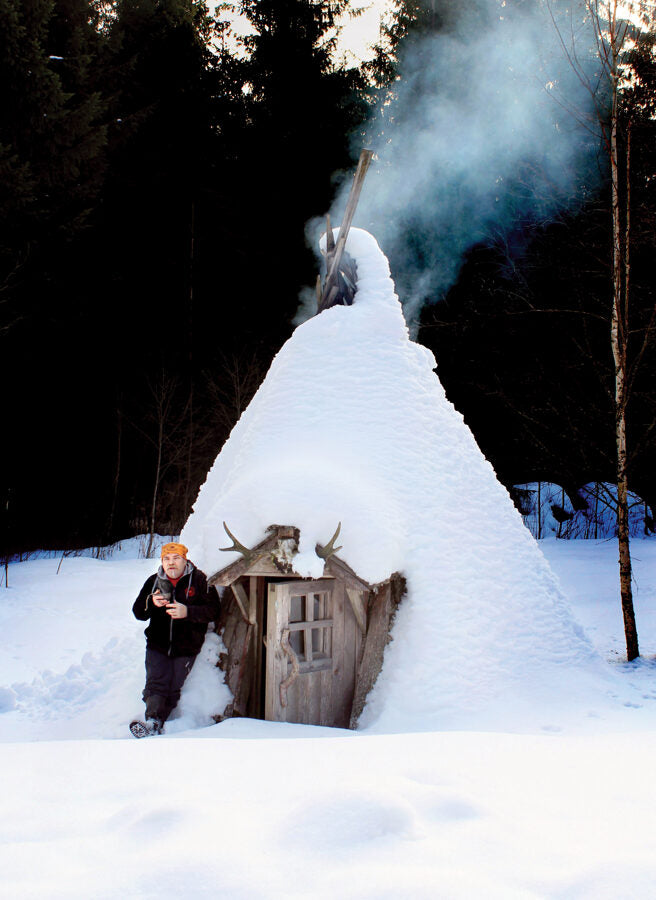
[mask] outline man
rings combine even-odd
[[[206,576],[187,559],[188,549],[183,544],[172,542],[163,545],[161,552],[161,565],[157,573],[146,581],[133,606],[133,613],[137,619],[150,622],[146,630],[146,682],[143,695],[146,706],[146,722],[134,721],[129,728],[136,738],[161,733],[165,722],[178,702],[183,684],[204,641],[208,623],[218,618],[219,602],[215,588],[208,588]]]

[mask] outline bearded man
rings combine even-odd
[[[143,586],[133,606],[133,613],[138,620],[150,622],[145,630],[146,642],[146,682],[142,697],[146,705],[146,722],[135,721],[130,724],[130,729],[135,738],[161,733],[165,722],[177,705],[183,685],[203,644],[208,623],[218,619],[219,603],[216,588],[208,588],[206,576],[187,559],[188,548],[179,543],[171,542],[163,545],[161,552],[161,565],[157,573],[149,577]]]

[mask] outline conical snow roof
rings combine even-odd
[[[321,575],[323,565],[314,552],[315,544],[327,542],[341,521],[339,556],[369,583],[379,583],[398,571],[407,578],[408,591],[396,617],[383,668],[360,722],[391,730],[455,727],[476,717],[493,725],[511,700],[528,710],[573,680],[601,677],[601,664],[571,615],[548,564],[462,418],[446,398],[430,351],[410,339],[386,260],[371,234],[352,228],[346,249],[357,261],[358,281],[354,306],[336,306],[300,325],[275,357],[266,378],[215,461],[182,534],[196,562],[210,575],[238,557],[218,550],[226,542],[222,521],[249,547],[262,540],[269,524],[295,525],[301,530],[295,570],[311,578]]]

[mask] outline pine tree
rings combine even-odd
[[[245,139],[251,174],[248,199],[249,208],[261,210],[262,222],[276,222],[276,228],[268,230],[266,244],[255,248],[261,259],[258,267],[267,274],[282,265],[289,273],[287,290],[271,313],[271,327],[282,336],[288,333],[288,322],[296,308],[299,287],[314,280],[315,261],[305,246],[304,227],[309,218],[326,213],[333,195],[335,174],[352,167],[350,136],[362,123],[369,111],[364,80],[359,70],[347,68],[334,57],[339,16],[345,11],[347,3],[310,0],[244,0],[240,8],[256,32],[243,41],[248,55],[244,71],[249,123]]]
[[[105,139],[100,96],[83,86],[85,71],[76,61],[77,75],[64,80],[57,68],[74,48],[62,37],[56,42],[62,53],[54,54],[50,35],[60,11],[55,0],[1,0],[0,21],[4,39],[0,44],[0,77],[3,87],[0,97],[0,168],[2,172],[0,202],[0,232],[3,236],[0,248],[0,284],[13,301],[13,316],[20,315],[14,297],[29,272],[42,272],[55,263],[63,244],[77,234],[95,200],[102,175],[102,155]],[[79,56],[82,49],[79,42],[74,51]],[[82,0],[80,4],[89,13],[88,4]]]
[[[192,211],[197,192],[205,186],[215,141],[208,70],[210,53],[206,43],[206,31],[210,24],[203,7],[188,0],[119,0],[115,19],[110,23],[101,69],[110,104],[111,123],[109,151],[111,167],[104,199],[103,231],[107,249],[118,263],[110,290],[114,299],[135,316],[133,337],[140,347],[148,330],[154,339],[144,354],[158,361],[164,353],[172,361],[169,351],[158,340],[159,325],[174,309],[184,322],[188,293],[189,248]]]

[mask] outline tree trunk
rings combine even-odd
[[[622,282],[623,263],[619,187],[618,149],[617,142],[618,109],[619,49],[616,43],[617,33],[612,26],[610,39],[612,58],[611,82],[612,92],[612,105],[610,139],[610,154],[612,201],[613,263],[613,301],[611,331],[611,341],[615,372],[615,417],[618,539],[621,600],[628,660],[632,660],[639,656],[638,640],[632,596],[627,473],[626,412],[627,400],[628,281]]]
[[[186,475],[184,495],[184,510],[183,515],[185,519],[189,514],[192,502],[191,491],[191,485],[193,465],[194,439],[194,375],[193,360],[194,288],[195,242],[195,204],[192,200],[191,207],[190,226],[189,263],[188,319],[187,323],[188,329],[188,359],[190,384],[189,395],[189,415],[187,441],[187,454]]]
[[[116,409],[117,417],[117,436],[116,453],[115,470],[113,482],[113,488],[112,499],[107,529],[107,536],[110,541],[113,537],[114,531],[114,523],[118,499],[119,488],[121,469],[123,417],[120,399]]]
[[[154,483],[152,504],[151,511],[149,538],[146,556],[147,558],[151,557],[154,541],[157,500],[161,476],[164,429],[163,421],[160,416],[158,433],[157,454],[157,462]]]

